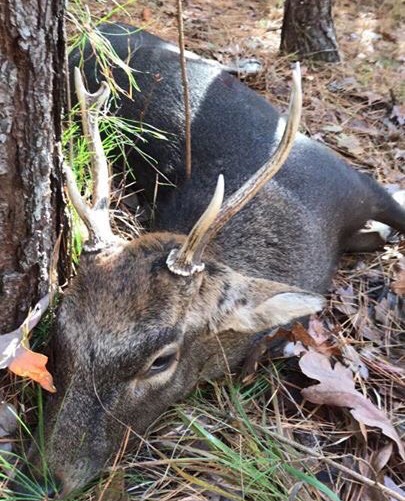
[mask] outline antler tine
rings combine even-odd
[[[85,248],[88,251],[96,251],[109,246],[116,242],[117,238],[112,231],[109,219],[109,199],[110,195],[109,174],[107,162],[102,145],[98,124],[100,110],[107,100],[110,94],[109,86],[104,81],[96,93],[92,94],[87,92],[79,69],[75,68],[74,75],[75,87],[82,115],[83,131],[88,140],[93,184],[92,202],[90,206],[85,203],[80,194],[71,167],[65,164],[64,168],[69,196],[73,205],[89,231],[89,238]]]
[[[292,88],[289,106],[288,118],[281,141],[273,155],[249,180],[230,197],[226,201],[223,206],[221,211],[203,240],[207,242],[213,238],[231,218],[243,208],[262,188],[269,181],[274,177],[281,168],[286,160],[292,148],[299,126],[301,117],[302,105],[301,73],[299,62],[294,65],[292,77]]]
[[[190,233],[180,250],[175,250],[170,253],[167,262],[169,269],[176,274],[190,275],[197,271],[203,271],[202,255],[207,244],[237,212],[239,212],[282,167],[292,148],[296,134],[298,130],[301,116],[302,102],[301,75],[299,63],[297,62],[293,70],[293,82],[289,108],[289,114],[282,138],[273,156],[240,188],[227,200],[222,208],[214,219],[210,216],[209,222],[205,222],[206,213],[203,214]]]
[[[221,208],[224,195],[224,176],[220,174],[217,181],[216,189],[209,205],[189,234],[186,241],[180,249],[174,249],[170,252],[166,261],[168,268],[174,273],[179,275],[188,276],[196,272],[201,272],[204,268],[204,263],[194,260],[196,250],[200,247],[202,239],[217,216]]]

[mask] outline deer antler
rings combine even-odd
[[[89,232],[89,237],[85,247],[86,251],[97,251],[116,243],[118,239],[112,232],[109,219],[109,202],[110,192],[108,164],[103,149],[98,126],[98,119],[100,110],[107,100],[110,94],[110,89],[104,81],[96,93],[92,94],[87,92],[79,69],[75,68],[74,75],[76,91],[82,114],[83,131],[88,140],[91,163],[91,170],[93,182],[93,189],[91,206],[84,201],[77,186],[74,174],[70,166],[65,163],[64,168],[69,197],[78,214],[85,224]]]
[[[288,120],[281,140],[273,156],[240,188],[227,200],[222,208],[215,203],[216,216],[213,212],[212,207],[214,201],[217,197],[218,185],[212,201],[207,210],[201,217],[191,231],[182,247],[178,250],[174,250],[168,255],[167,264],[170,270],[174,273],[187,276],[204,269],[202,258],[204,250],[209,241],[216,236],[226,223],[248,203],[275,174],[281,169],[291,150],[300,123],[302,104],[301,73],[299,63],[296,64],[293,70],[293,82],[289,108]],[[220,184],[220,178],[217,183]]]
[[[214,222],[221,208],[224,195],[224,178],[222,174],[218,178],[216,189],[209,205],[189,234],[185,243],[180,249],[174,249],[170,252],[166,262],[168,267],[173,273],[185,276],[188,276],[196,272],[204,270],[204,264],[199,262],[194,261],[195,252],[201,247],[201,240],[209,229],[210,225]]]

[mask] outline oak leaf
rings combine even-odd
[[[314,350],[327,355],[339,355],[340,351],[338,347],[332,344],[330,337],[327,335],[325,330],[321,330],[322,323],[312,318],[307,329],[300,323],[295,323],[291,329],[291,333],[295,342],[301,342],[304,346],[313,348]]]
[[[380,428],[382,432],[396,443],[401,456],[405,461],[405,450],[400,438],[392,424],[384,413],[379,409],[367,398],[355,389],[355,384],[353,379],[351,370],[337,361],[333,369],[329,360],[325,355],[313,351],[309,351],[302,356],[299,362],[302,372],[310,378],[318,380],[320,383],[304,389],[301,392],[304,397],[311,402],[316,404],[337,406],[342,407],[348,407],[352,415],[361,425],[365,425]]]

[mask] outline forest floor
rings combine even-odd
[[[83,494],[82,500],[116,501],[132,499],[170,501],[224,501],[309,500],[376,501],[405,499],[404,459],[400,455],[400,436],[405,433],[404,307],[405,273],[404,242],[394,237],[391,243],[378,253],[345,257],[331,287],[327,311],[312,321],[308,330],[298,327],[289,335],[296,353],[301,355],[300,367],[297,357],[272,359],[264,355],[260,360],[250,359],[250,368],[258,368],[242,381],[237,378],[203,385],[186,401],[168,412],[148,435],[137,456],[127,455],[104,483]],[[368,172],[391,190],[405,189],[405,143],[402,129],[405,123],[405,41],[399,1],[335,0],[334,16],[342,61],[338,64],[302,64],[304,100],[302,130],[311,137],[327,144],[360,169]],[[278,53],[282,20],[282,2],[274,0],[184,0],[184,30],[187,49],[227,64],[254,57],[263,65],[259,74],[245,79],[248,85],[262,94],[282,111],[286,111],[290,85],[290,59]],[[111,20],[141,26],[165,39],[177,42],[176,1],[140,0],[117,9]],[[301,362],[307,354],[322,363],[331,356],[335,363],[325,367],[321,378],[332,380],[324,400],[311,404],[299,391],[314,384],[313,372]],[[87,5],[96,19],[110,14],[113,2],[92,0]],[[296,349],[298,341],[305,352]]]

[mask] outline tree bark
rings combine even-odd
[[[309,59],[330,62],[337,62],[340,60],[332,14],[332,0],[285,0],[283,24],[282,29],[280,50],[285,53],[295,53],[301,59]]]
[[[0,0],[0,334],[14,329],[23,321],[31,307],[48,292],[50,263],[55,241],[61,231],[64,215],[64,203],[62,189],[62,169],[56,143],[61,140],[61,120],[65,89],[64,0]]]

